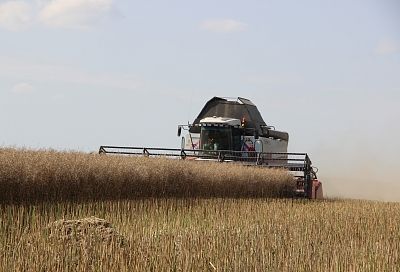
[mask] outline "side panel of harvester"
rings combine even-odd
[[[262,143],[262,147],[260,148],[256,148],[256,151],[266,153],[287,153],[288,143],[289,142],[281,139],[279,139],[260,137],[258,140]],[[269,161],[269,165],[273,166],[274,165],[281,165],[282,163],[286,163],[287,155],[285,154],[270,154],[269,157],[263,158]],[[258,141],[255,141],[256,145],[258,144]]]

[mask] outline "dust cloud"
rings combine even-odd
[[[400,149],[399,144],[392,139],[369,139],[365,137],[349,137],[326,144],[316,150],[312,158],[319,169],[318,177],[323,183],[324,194],[328,197],[332,197],[386,201],[400,201],[400,180],[398,176],[399,163]]]

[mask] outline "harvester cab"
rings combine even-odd
[[[240,150],[240,138],[238,143],[237,139],[240,135],[239,126],[240,128],[240,121],[236,119],[225,118],[219,117],[213,116],[215,117],[208,117],[200,120],[201,131],[200,129],[200,149],[209,150]]]
[[[109,146],[101,146],[99,152],[103,154],[158,156],[173,158],[214,161],[236,163],[248,166],[282,168],[293,173],[297,187],[293,196],[309,198],[322,198],[322,184],[317,178],[315,170],[307,153],[287,153],[289,137],[288,133],[276,130],[274,126],[270,126],[266,124],[257,108],[250,100],[243,98],[230,99],[226,98],[215,97],[208,101],[192,124],[178,126],[178,134],[180,138],[183,130],[187,131],[186,135],[181,138],[181,149],[165,148],[156,148]]]
[[[199,121],[200,133],[193,133],[193,134],[189,132],[186,136],[182,138],[182,148],[189,149],[216,150],[230,150],[241,151],[241,138],[242,134],[240,120],[231,118],[227,118],[212,116],[214,117],[207,117]],[[183,126],[178,126],[178,132],[182,127]],[[191,129],[191,124],[187,126]]]
[[[206,150],[218,150],[235,157],[235,161],[243,158],[254,157],[258,153],[269,153],[261,158],[269,159],[269,165],[281,165],[287,157],[287,151],[289,135],[285,132],[275,130],[275,126],[267,126],[255,105],[249,99],[239,98],[233,100],[215,97],[208,102],[192,124],[177,126],[180,132],[182,128],[188,130],[188,134],[182,138],[181,149]],[[271,159],[277,159],[276,161]]]

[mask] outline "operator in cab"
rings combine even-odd
[[[206,150],[218,150],[218,146],[219,146],[217,142],[215,141],[214,137],[210,136],[208,139],[207,143],[205,143],[203,147],[205,151]]]

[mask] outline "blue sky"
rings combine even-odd
[[[112,0],[0,0],[0,146],[66,149],[96,151],[101,144],[165,146],[178,147],[180,142],[176,135],[176,125],[193,120],[207,100],[214,96],[246,97],[256,103],[266,122],[290,133],[289,150],[309,152],[329,190],[337,195],[382,199],[397,199],[393,191],[400,189],[400,183],[393,169],[398,168],[400,99],[400,2],[392,0],[372,1],[137,1]],[[359,192],[359,184],[370,189]]]

